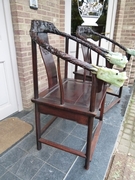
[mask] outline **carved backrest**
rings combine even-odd
[[[54,86],[58,83],[57,76],[56,66],[54,62],[54,58],[53,58],[52,54],[45,49],[43,47],[39,46],[41,52],[42,58],[43,59],[46,70],[47,75],[48,79],[48,87],[50,88]],[[45,33],[40,33],[39,36],[43,41],[44,42],[48,44],[49,44],[48,37],[49,36]]]

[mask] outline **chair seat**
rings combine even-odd
[[[71,119],[76,121],[79,123],[83,124],[87,124],[88,120],[88,116],[96,116],[99,111],[99,108],[102,102],[104,96],[106,92],[106,90],[100,90],[102,91],[98,93],[95,104],[95,111],[93,112],[92,113],[89,109],[90,103],[91,83],[89,82],[82,83],[82,82],[78,80],[68,79],[67,80],[63,82],[64,96],[64,104],[60,104],[60,93],[59,86],[57,86],[49,91],[47,94],[42,97],[40,95],[40,97],[36,99],[32,99],[32,102],[37,103],[39,106],[40,112],[43,113],[49,114],[51,110],[51,112],[54,116],[58,116],[57,112],[60,113],[61,111],[61,117]],[[68,108],[68,118],[66,112]],[[46,109],[41,107],[45,107],[46,105]],[[57,111],[59,108],[59,112]],[[75,114],[74,116],[72,115]],[[70,111],[70,115],[69,113]]]

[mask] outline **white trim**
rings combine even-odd
[[[5,15],[7,30],[8,38],[9,46],[11,58],[12,70],[14,81],[15,88],[17,101],[18,107],[18,111],[24,110],[23,109],[22,100],[20,87],[19,80],[17,65],[16,57],[15,44],[14,40],[13,29],[11,15],[10,5],[9,0],[3,0],[4,11]],[[8,28],[9,27],[11,28]]]
[[[115,24],[116,13],[117,7],[117,1],[119,0],[112,0],[114,1],[109,1],[108,4],[107,16],[106,25],[106,32],[105,32],[107,37],[111,39],[113,39],[114,28]],[[111,23],[113,25],[110,25],[110,21]]]
[[[65,0],[65,32],[69,34],[71,34],[71,0]]]
[[[65,0],[65,32],[69,34],[71,34],[71,0]],[[69,78],[73,78],[73,73],[70,72],[73,72],[74,65],[73,65],[70,63],[68,63],[68,76]],[[69,53],[72,55],[70,50],[73,49],[71,47],[71,43],[70,41],[69,48]]]

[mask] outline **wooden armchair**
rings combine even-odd
[[[85,26],[78,26],[76,33],[76,36],[89,43],[90,43],[90,46],[93,46],[98,49],[102,51],[103,53],[98,54],[95,56],[91,53],[93,53],[91,48],[81,45],[83,54],[84,61],[90,63],[94,64],[98,66],[102,66],[101,63],[108,67],[111,68],[119,69],[119,71],[124,71],[126,70],[126,66],[121,68],[117,68],[119,67],[117,66],[114,67],[114,64],[110,63],[108,64],[107,54],[112,51],[112,52],[119,51],[126,56],[128,61],[130,60],[130,57],[131,55],[127,53],[127,48],[112,40],[102,34],[99,33],[94,31],[92,28]],[[109,88],[108,87],[107,94],[108,94],[114,97],[115,97],[111,103],[105,107],[104,113],[106,112],[116,104],[119,103],[121,98],[123,86],[119,88],[113,92],[112,88],[110,92]],[[75,79],[79,79],[91,81],[91,75],[89,71],[81,69],[78,69],[77,65],[76,64],[74,73],[75,75]],[[102,47],[102,43],[104,40],[109,42],[111,47],[111,51],[109,51]],[[98,42],[97,45],[95,43],[91,42],[93,41]],[[91,41],[89,40],[93,40]],[[102,59],[101,57],[102,55]]]
[[[33,70],[34,92],[34,97],[32,101],[35,105],[35,119],[36,131],[37,149],[40,150],[42,143],[46,144],[67,152],[80,156],[85,158],[85,168],[88,169],[89,167],[89,162],[91,161],[92,157],[98,138],[103,120],[103,115],[104,107],[107,85],[103,80],[98,79],[95,73],[91,73],[91,81],[82,81],[75,79],[69,79],[67,75],[68,67],[68,63],[71,63],[75,65],[79,66],[88,71],[94,72],[93,66],[87,62],[83,62],[74,57],[70,56],[68,53],[69,40],[75,41],[77,45],[82,44],[88,47],[90,45],[80,39],[75,37],[59,31],[52,23],[44,21],[36,20],[32,20],[31,25],[30,34],[32,42],[32,54]],[[49,140],[44,138],[43,134],[56,119],[58,117],[68,119],[87,126],[88,128],[87,132],[86,147],[86,153],[73,149]],[[48,88],[43,91],[44,92],[39,92],[38,81],[38,71],[37,44],[39,47],[45,67],[48,79]],[[50,44],[48,39],[49,35],[47,34],[54,34],[61,38],[64,38],[65,44],[65,52],[60,51],[51,45]],[[40,113],[52,115],[53,117],[41,130],[40,117]],[[94,133],[93,130],[93,124],[96,117],[99,121]],[[64,61],[64,73],[60,71],[63,70],[61,63],[63,64]],[[77,47],[75,51],[80,51]],[[55,64],[54,59],[57,59]],[[57,64],[57,67],[54,65]]]

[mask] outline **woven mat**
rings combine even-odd
[[[8,118],[2,121],[0,121],[0,154],[2,154],[3,153],[14,145],[21,139],[26,135],[31,132],[33,128],[32,125],[29,124],[23,121],[16,117],[10,117],[12,118]]]

